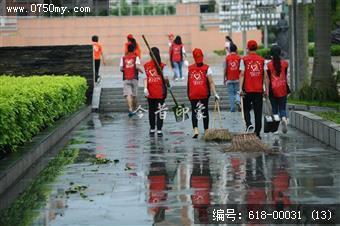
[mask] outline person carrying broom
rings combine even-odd
[[[157,129],[157,134],[158,138],[163,136],[162,130],[163,124],[163,119],[160,114],[155,114],[163,105],[166,98],[167,92],[167,88],[166,84],[169,84],[169,81],[167,77],[163,78],[162,71],[158,72],[157,64],[159,65],[161,70],[164,70],[165,64],[161,62],[160,52],[158,48],[154,47],[151,49],[152,53],[150,53],[151,59],[143,65],[146,73],[146,77],[144,81],[144,96],[148,99],[149,111],[150,136],[155,136],[156,130]],[[156,129],[156,120],[157,122],[157,127]],[[155,56],[154,60],[152,56]],[[158,62],[154,62],[155,59]]]
[[[193,52],[193,56],[195,63],[189,66],[188,71],[188,80],[187,85],[188,97],[191,103],[192,109],[192,114],[193,138],[198,138],[199,133],[198,126],[198,118],[203,118],[204,130],[206,131],[209,127],[209,110],[208,108],[210,93],[211,90],[214,94],[216,101],[220,99],[217,93],[215,88],[215,84],[212,77],[212,72],[209,65],[203,63],[203,53],[201,49],[194,48]]]
[[[260,133],[262,128],[262,117],[263,95],[264,93],[263,84],[265,84],[265,90],[268,90],[265,82],[267,77],[265,69],[265,60],[255,52],[259,46],[255,40],[250,40],[247,44],[248,54],[241,60],[240,65],[240,69],[241,73],[240,78],[240,89],[241,102],[243,102],[243,106],[244,118],[246,125],[248,129],[252,126],[250,112],[253,106],[255,118],[255,133],[258,138],[261,139]]]

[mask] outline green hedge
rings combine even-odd
[[[86,98],[85,94],[87,89],[86,80],[79,76],[44,76],[18,77],[0,76],[0,140],[0,150],[5,153],[15,151],[16,147],[28,141],[41,130],[53,124],[54,121],[67,114],[75,111],[84,104]]]
[[[332,45],[331,46],[331,56],[340,56],[340,45],[334,45],[336,44]],[[314,51],[315,47],[313,43],[311,43],[310,45],[309,43],[308,52],[309,56],[312,56],[310,57],[314,56]]]

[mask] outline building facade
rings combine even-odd
[[[279,19],[280,19],[280,15],[283,9],[283,0],[219,0],[219,17],[221,21],[220,31],[225,32],[238,31],[249,30],[253,30],[257,29],[261,26],[266,26],[276,25]]]

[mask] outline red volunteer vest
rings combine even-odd
[[[288,62],[284,60],[281,60],[281,72],[279,76],[277,74],[274,66],[273,61],[270,61],[267,66],[269,71],[270,71],[270,79],[272,92],[274,96],[275,97],[279,98],[282,97],[287,96],[288,93],[287,88],[287,78],[286,71],[288,67]]]
[[[163,81],[162,76],[158,74],[156,67],[156,66],[152,60],[144,64],[144,68],[146,73],[147,85],[149,96],[146,98],[153,99],[162,99],[166,98],[166,88]],[[161,67],[163,71],[165,64],[161,63]]]
[[[254,53],[251,53],[243,58],[245,68],[244,77],[244,88],[245,92],[254,93],[262,93],[263,91],[264,63],[264,58]]]
[[[203,66],[199,67],[195,64],[193,64],[189,66],[188,71],[188,94],[189,100],[196,100],[205,99],[209,97],[209,95],[210,91],[208,82],[207,71],[209,67],[208,65],[203,64]]]
[[[171,57],[173,62],[178,62],[182,61],[182,49],[183,45],[182,44],[180,45],[174,43],[172,44],[172,48]]]
[[[230,53],[226,58],[226,66],[227,66],[226,70],[227,78],[226,76],[225,80],[238,80],[239,78],[240,72],[239,68],[241,59],[241,57],[235,53]]]
[[[136,55],[134,54],[129,54],[123,57],[123,70],[124,68],[123,76],[123,80],[129,80],[138,79],[138,73],[136,67]]]

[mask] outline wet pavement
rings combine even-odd
[[[194,211],[198,214],[207,214],[199,208],[199,204],[215,204],[255,202],[270,203],[282,202],[286,204],[295,203],[331,204],[340,203],[340,153],[291,128],[288,135],[263,135],[263,140],[269,145],[279,147],[281,154],[275,155],[248,153],[226,153],[222,150],[228,144],[206,143],[201,139],[195,140],[191,139],[191,120],[176,124],[173,115],[169,114],[165,122],[163,138],[149,138],[147,114],[141,119],[135,118],[129,119],[126,114],[113,114],[104,115],[92,114],[72,132],[70,144],[64,150],[80,150],[75,162],[66,166],[61,175],[52,183],[48,185],[48,193],[46,201],[41,207],[35,210],[33,225],[71,226],[151,225],[194,225]],[[223,117],[224,126],[233,131],[243,130],[239,114],[224,112]],[[96,154],[104,154],[106,158],[113,161],[107,164],[93,164],[88,160]]]

